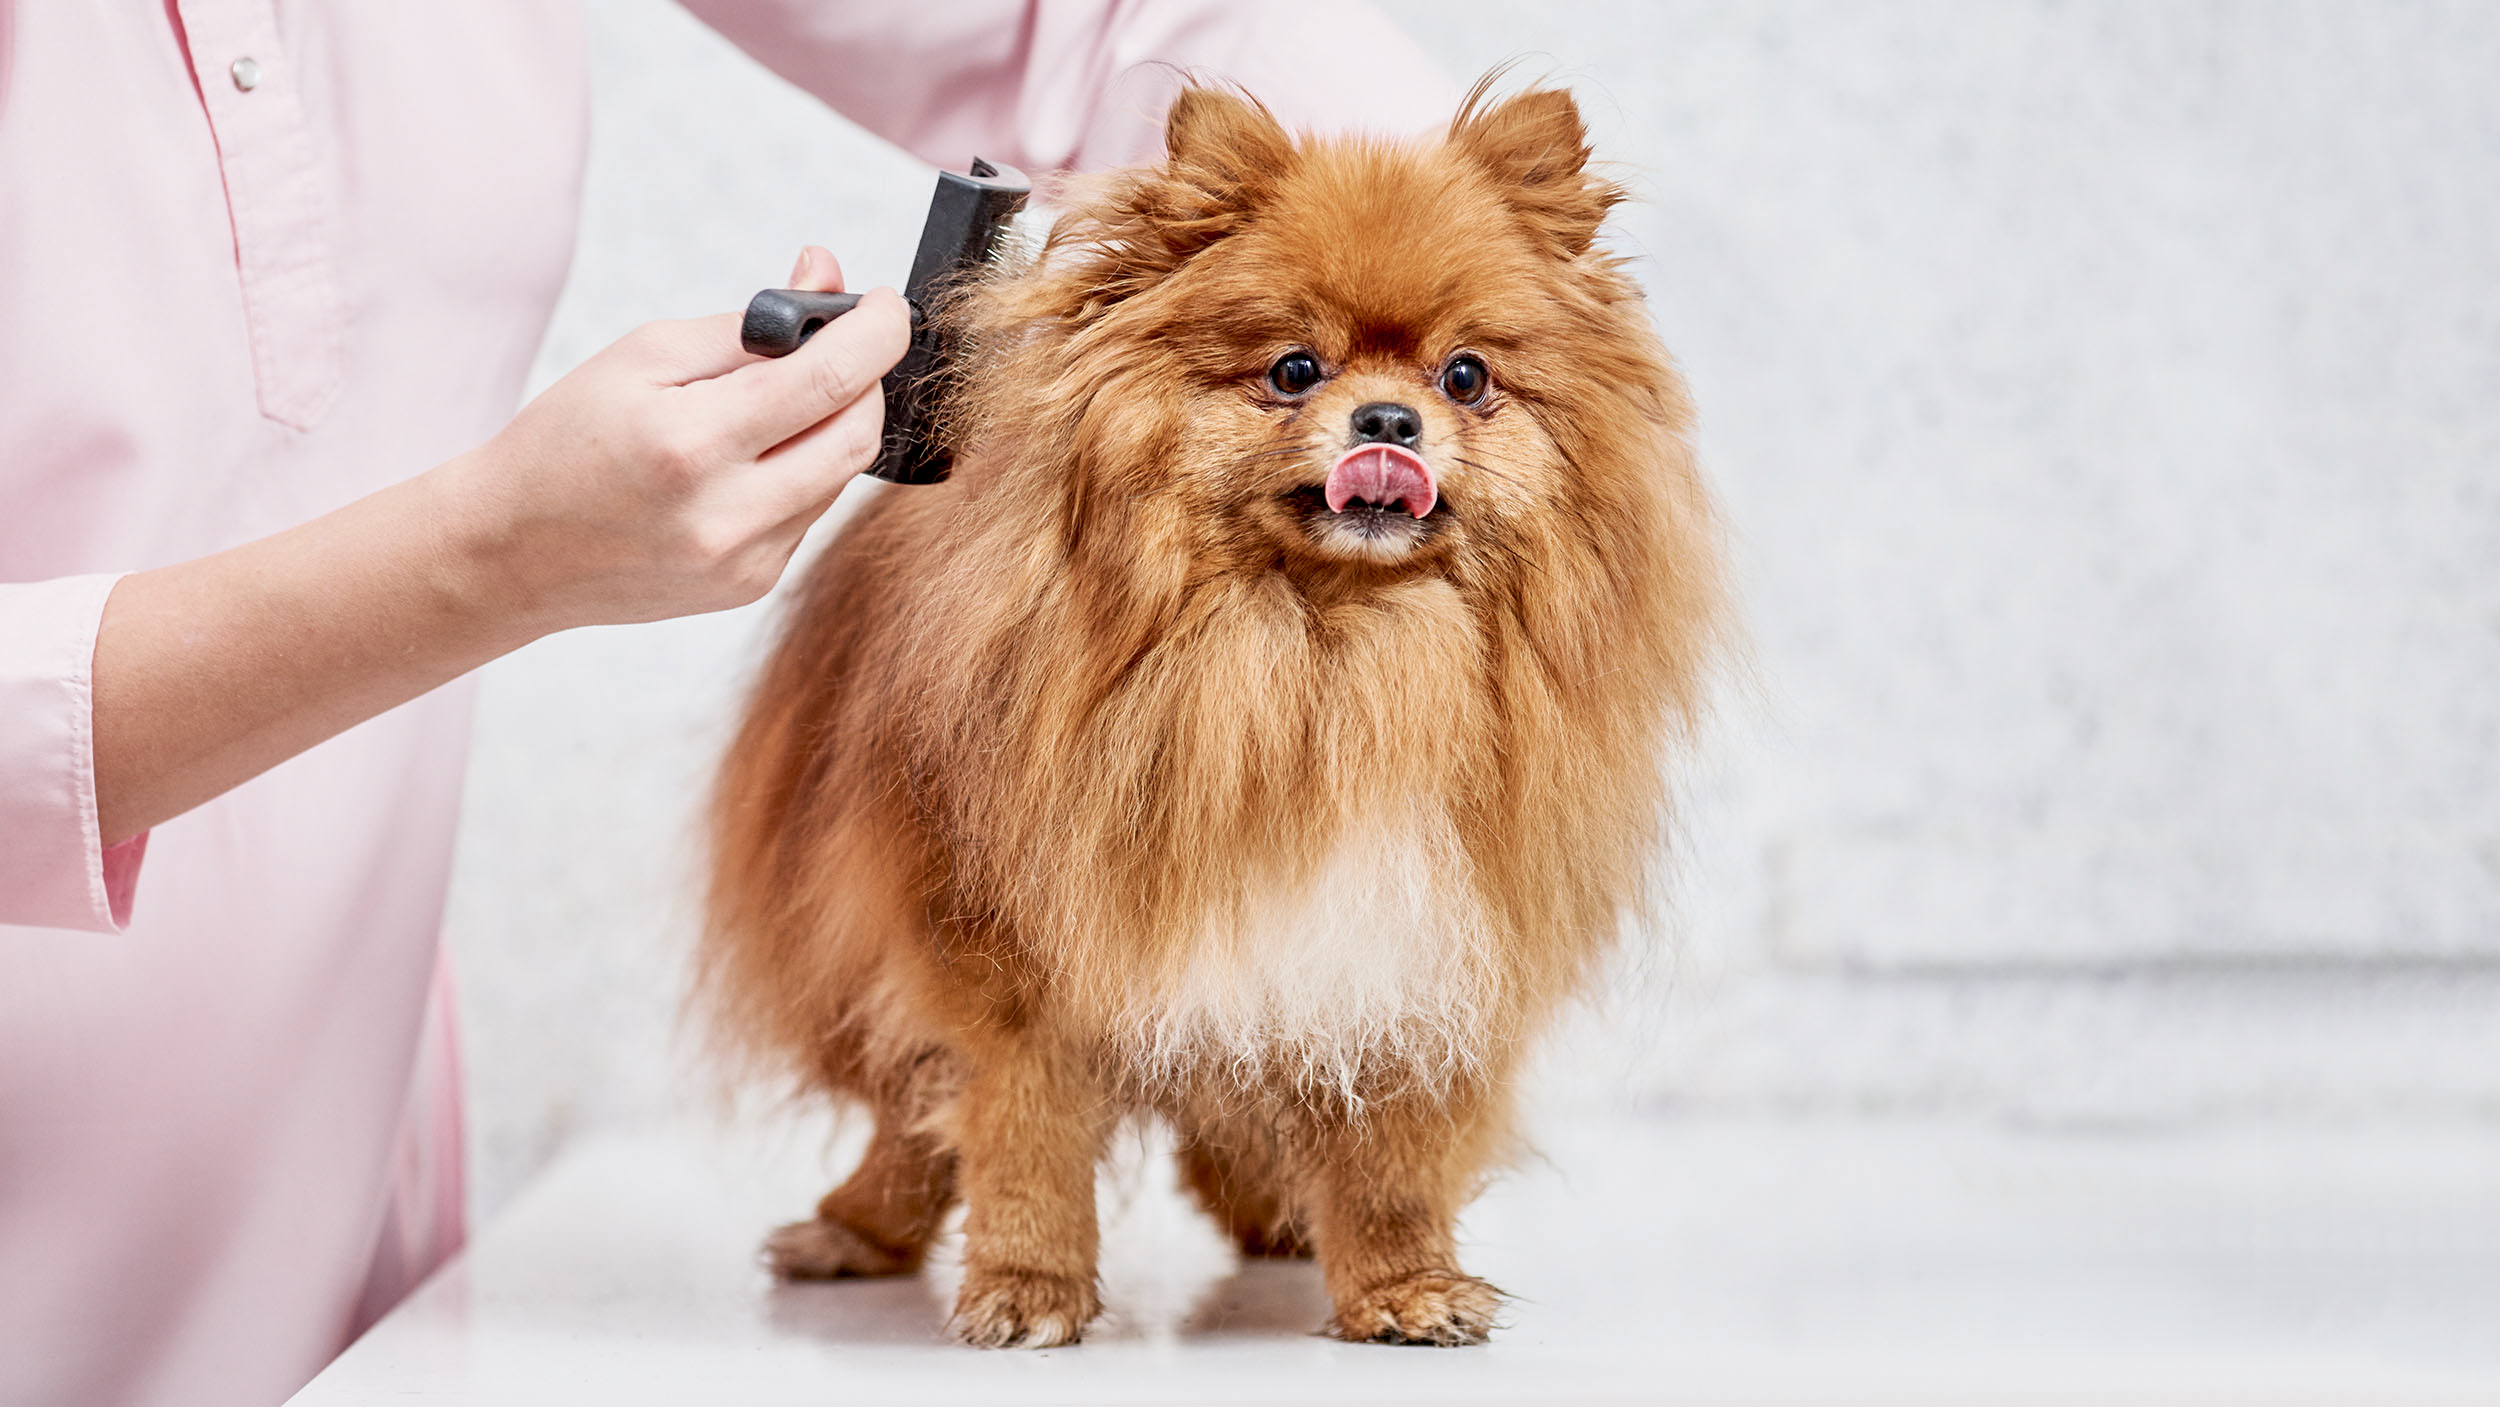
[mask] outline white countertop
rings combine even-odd
[[[1236,1264],[1137,1136],[1104,1186],[1106,1317],[1080,1346],[1032,1354],[954,1347],[940,1332],[955,1269],[943,1254],[925,1278],[776,1287],[758,1267],[754,1247],[773,1224],[805,1214],[855,1143],[691,1129],[599,1137],[573,1150],[451,1265],[293,1399],[295,1404],[781,1404],[1003,1402],[1278,1402],[2073,1403],[2500,1403],[2500,1130],[2399,1127],[2078,1135],[1924,1123],[1659,1121],[1564,1124],[1539,1135],[1545,1158],[1496,1185],[1467,1217],[1468,1265],[1517,1297],[1491,1346],[1450,1350],[1341,1345],[1314,1335],[1327,1307],[1309,1264]]]

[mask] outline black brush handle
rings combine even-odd
[[[768,289],[754,295],[747,308],[741,330],[741,344],[748,353],[769,357],[781,357],[795,351],[828,322],[854,309],[861,295],[854,293],[831,293],[786,289]]]

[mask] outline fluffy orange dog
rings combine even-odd
[[[1509,1145],[1511,1090],[1528,1046],[1609,945],[1660,844],[1667,751],[1695,719],[1720,636],[1721,588],[1712,512],[1688,447],[1689,404],[1631,280],[1592,242],[1619,189],[1590,173],[1580,113],[1561,91],[1471,100],[1438,143],[1295,142],[1254,102],[1201,88],[1171,109],[1167,162],[1077,189],[1041,254],[960,300],[973,345],[953,481],[876,497],[815,567],[726,765],[717,805],[706,991],[729,1036],[804,1084],[872,1109],[877,1131],[860,1168],[768,1249],[785,1276],[910,1272],[957,1197],[968,1205],[956,1333],[977,1346],[1071,1342],[1097,1313],[1095,1168],[1115,1120],[1149,1110],[1177,1129],[1189,1185],[1250,1253],[1318,1254],[1341,1338],[1451,1345],[1483,1340],[1500,1296],[1456,1264],[1453,1219]]]

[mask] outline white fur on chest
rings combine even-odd
[[[1214,916],[1183,964],[1133,992],[1121,1038],[1148,1083],[1212,1077],[1321,1086],[1353,1096],[1367,1072],[1438,1081],[1474,1062],[1489,1001],[1489,932],[1465,854],[1445,816],[1425,812],[1347,829],[1328,856],[1304,873],[1253,886],[1238,913]]]

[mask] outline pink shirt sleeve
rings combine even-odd
[[[27,584],[0,584],[0,924],[119,932],[127,922],[146,835],[108,849],[101,845],[94,785],[91,678],[97,628],[116,575],[91,575]]]
[[[1035,171],[1113,167],[1160,156],[1162,116],[1183,75],[1236,82],[1268,104],[1289,128],[1414,134],[1448,120],[1460,91],[1441,67],[1375,9],[1358,2],[1330,5],[1323,19],[1307,7],[1182,0],[946,0],[942,3],[842,3],[838,0],[683,0],[687,7],[771,68],[869,129],[937,165],[961,168],[975,153]]]

